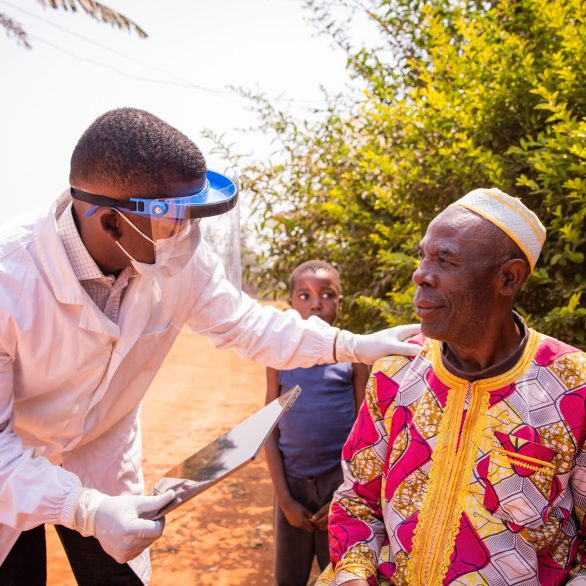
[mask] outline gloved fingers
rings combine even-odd
[[[142,552],[146,548],[150,546],[158,537],[150,538],[144,538],[127,536],[123,538],[124,547],[127,552],[133,552],[135,556]]]
[[[421,346],[417,344],[413,343],[403,342],[396,342],[393,346],[392,353],[398,355],[409,356],[413,356],[418,354],[421,350]]]
[[[134,518],[131,522],[126,531],[124,539],[125,543],[130,543],[134,541],[142,539],[151,540],[151,541],[158,538],[162,535],[165,524],[164,519],[160,519],[155,521],[138,518]]]
[[[397,339],[403,341],[416,335],[421,332],[421,324],[418,323],[414,324],[409,324],[396,326],[390,329],[396,334]],[[417,352],[413,352],[414,354]]]
[[[161,495],[141,497],[137,504],[137,512],[139,515],[142,513],[158,511],[164,506],[171,502],[175,497],[175,493],[171,488]]]

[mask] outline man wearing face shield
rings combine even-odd
[[[151,573],[147,547],[162,534],[164,522],[143,519],[173,499],[173,491],[157,496],[143,496],[139,410],[143,396],[180,330],[202,333],[219,348],[231,348],[260,363],[282,369],[339,361],[371,363],[382,355],[411,352],[414,347],[400,341],[414,333],[412,326],[360,336],[333,328],[317,318],[302,320],[296,312],[261,306],[240,291],[236,184],[224,175],[207,170],[205,160],[196,145],[177,130],[146,111],[124,108],[102,114],[84,133],[71,156],[70,187],[51,206],[0,227],[0,584],[45,584],[44,524],[55,524],[79,584],[147,584]]]

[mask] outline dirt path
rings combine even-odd
[[[232,586],[251,584],[262,586],[272,584],[273,545],[272,540],[272,488],[265,461],[261,458],[168,515],[164,536],[152,546],[153,586],[199,585]],[[145,479],[147,491],[151,489],[155,481],[168,469],[247,416],[264,403],[265,386],[264,369],[230,351],[218,351],[202,336],[182,334],[173,348],[147,394],[142,411]],[[75,583],[54,531],[48,530],[49,586],[69,586]]]

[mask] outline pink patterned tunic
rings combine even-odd
[[[330,512],[330,549],[332,564],[321,576],[317,585],[338,584],[357,578],[367,579],[369,584],[439,586],[446,584],[548,586],[564,584],[586,584],[586,555],[584,539],[586,504],[586,455],[582,449],[586,432],[586,353],[529,329],[528,342],[518,364],[500,376],[470,382],[452,375],[442,363],[440,342],[425,340],[420,354],[413,359],[395,355],[375,362],[363,406],[342,452],[345,481],[335,495]]]

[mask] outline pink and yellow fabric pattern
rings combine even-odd
[[[363,577],[369,584],[422,586],[459,585],[536,585],[586,584],[586,555],[584,537],[586,506],[586,455],[582,449],[586,432],[586,353],[531,330],[523,355],[514,367],[497,377],[469,382],[452,375],[442,363],[440,342],[420,339],[424,347],[418,357],[390,356],[375,363],[363,406],[342,453],[345,481],[336,494],[330,510],[330,552],[332,563],[316,583],[321,586],[332,585]]]

